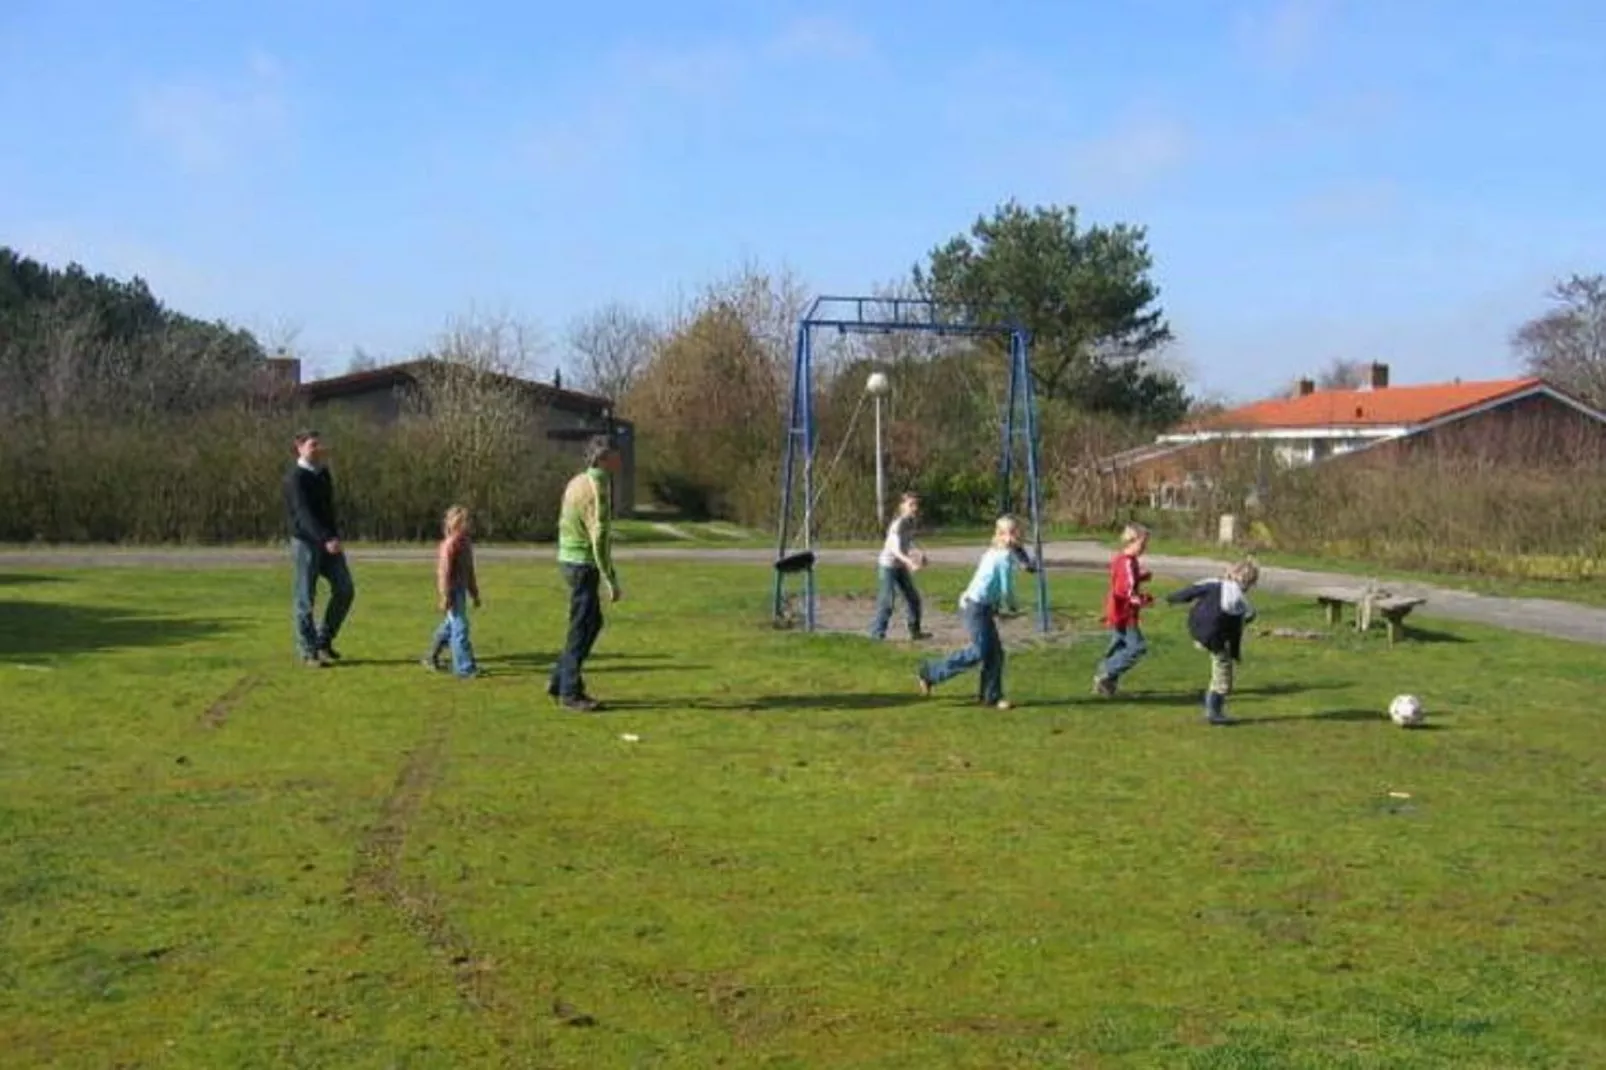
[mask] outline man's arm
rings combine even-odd
[[[480,601],[480,593],[477,581],[477,572],[472,542],[465,541],[463,546],[465,583],[469,594],[477,607]]]
[[[591,500],[585,514],[585,524],[591,543],[593,556],[604,579],[613,595],[617,597],[619,588],[611,554],[611,521],[603,504],[599,481],[590,478]]]
[[[320,545],[325,544],[338,536],[323,524],[314,511],[307,494],[301,467],[292,467],[286,478],[287,486],[287,498],[290,504],[293,522],[296,530],[310,536]]]

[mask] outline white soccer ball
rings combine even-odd
[[[870,394],[879,396],[888,393],[890,389],[890,381],[885,373],[877,371],[870,374],[866,383],[866,389]]]
[[[1422,723],[1425,718],[1425,711],[1421,701],[1416,695],[1402,694],[1395,697],[1389,705],[1388,714],[1393,723],[1401,727],[1413,727]]]

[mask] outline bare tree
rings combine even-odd
[[[381,358],[360,346],[354,346],[346,367],[346,373],[351,374],[373,370],[381,367],[383,362]]]
[[[569,346],[577,363],[578,385],[591,393],[617,401],[626,395],[663,340],[663,332],[652,318],[622,303],[613,302],[585,315],[574,323],[569,332]]]
[[[1370,366],[1368,362],[1334,357],[1318,373],[1309,380],[1314,387],[1321,390],[1354,390],[1362,388],[1369,382]],[[1284,388],[1280,396],[1295,397],[1300,393],[1300,384],[1296,381]]]
[[[1574,276],[1556,285],[1548,296],[1558,306],[1524,324],[1512,336],[1511,342],[1529,373],[1543,378],[1557,387],[1598,408],[1606,408],[1606,275]]]
[[[432,355],[446,363],[458,365],[477,371],[529,378],[535,377],[548,348],[542,332],[535,324],[520,320],[507,313],[489,313],[475,312],[451,321],[437,342]]]

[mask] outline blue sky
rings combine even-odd
[[[1506,339],[1559,275],[1606,270],[1606,143],[1598,132],[1606,84],[1606,23],[1583,0],[1176,0],[799,4],[779,0],[581,3],[456,0],[452,3],[7,0],[0,4],[0,241],[45,260],[146,279],[171,306],[295,339],[314,371],[340,372],[356,347],[397,359],[428,344],[453,316],[496,311],[540,324],[555,350],[575,315],[617,299],[652,311],[747,261],[790,269],[815,290],[857,293],[902,276],[928,251],[1004,199],[1078,205],[1086,221],[1146,224],[1179,357],[1203,392],[1253,397],[1335,357],[1389,360],[1396,382],[1503,376],[1515,370]]]

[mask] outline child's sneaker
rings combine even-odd
[[[439,673],[443,671],[443,667],[437,658],[427,656],[419,660],[420,666],[433,673]]]
[[[1095,675],[1093,679],[1093,694],[1102,697],[1111,698],[1117,696],[1117,683],[1115,679],[1101,675]]]
[[[933,689],[931,682],[927,679],[923,673],[917,673],[917,684],[920,694],[924,697],[930,697]]]
[[[1014,709],[1014,705],[1009,699],[999,699],[994,705],[997,710],[1002,711],[1008,711]]]
[[[910,641],[917,642],[932,639],[932,633],[922,630],[917,630],[910,633]]]

